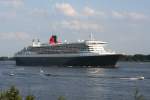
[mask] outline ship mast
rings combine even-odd
[[[92,32],[90,35],[90,40],[93,41],[94,39]]]

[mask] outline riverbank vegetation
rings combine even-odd
[[[136,55],[122,55],[119,60],[119,61],[123,61],[136,62],[150,62],[150,55],[134,54]]]
[[[8,90],[4,91],[1,90],[0,93],[0,100],[36,100],[36,97],[33,95],[27,95],[27,96],[23,98],[20,93],[18,89],[14,86],[11,86]],[[134,95],[134,100],[146,100],[144,96],[140,93],[138,89],[136,87]],[[63,96],[59,96],[57,100],[65,100],[67,99]]]
[[[15,60],[14,57],[12,57],[2,56],[1,58],[0,56],[0,61],[6,61],[11,60]]]
[[[138,89],[136,88],[134,95],[134,100],[146,100],[144,96],[140,93]]]
[[[8,90],[4,91],[1,90],[0,93],[0,100],[36,100],[36,97],[33,95],[28,95],[24,98],[22,97],[19,91],[15,86],[11,86]],[[66,100],[64,96],[59,96],[57,100]]]

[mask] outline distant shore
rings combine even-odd
[[[119,60],[120,61],[134,62],[150,62],[150,55],[136,54],[134,55],[122,55]]]
[[[15,60],[14,57],[12,57],[2,56],[1,58],[0,56],[0,61],[4,61],[13,60],[11,61]]]
[[[122,55],[119,60],[120,61],[134,62],[150,62],[150,55],[136,54],[134,55]],[[12,61],[16,59],[14,57],[10,57],[4,56],[2,57],[0,57],[0,61],[7,61],[10,60],[8,61],[12,60]]]

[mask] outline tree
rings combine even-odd
[[[22,100],[22,98],[20,94],[19,95],[19,90],[17,89],[13,86],[11,86],[11,88],[6,91],[0,92],[0,100]]]
[[[35,100],[35,97],[33,95],[30,95],[26,96],[25,100]]]

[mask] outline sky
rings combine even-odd
[[[95,40],[99,40],[103,41],[108,42],[107,48],[117,52],[117,53],[134,54],[150,54],[150,9],[150,0],[0,0],[0,56],[13,56],[16,52],[25,47],[32,44],[32,39],[38,38],[41,42],[46,43],[49,41],[49,37],[53,34],[56,34],[62,42],[66,40],[71,42],[76,41],[80,39],[85,40],[89,39],[89,35],[92,33]]]

